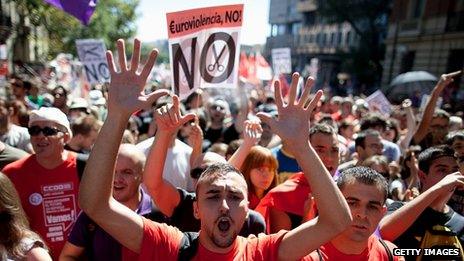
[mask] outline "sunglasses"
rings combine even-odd
[[[40,134],[41,132],[45,135],[43,136],[52,136],[56,135],[60,132],[63,132],[57,128],[47,127],[42,128],[38,126],[32,126],[28,128],[28,131],[31,136],[36,136]]]
[[[190,174],[191,178],[195,179],[199,179],[199,178],[201,175],[206,169],[206,167],[197,167],[193,169],[190,172]]]

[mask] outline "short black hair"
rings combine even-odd
[[[382,192],[384,196],[384,204],[387,199],[388,193],[388,183],[386,179],[376,171],[368,167],[359,167],[355,167],[347,169],[341,173],[337,180],[337,186],[341,191],[345,185],[354,181],[367,185],[371,186],[372,185],[376,186]]]
[[[325,123],[319,123],[314,125],[310,128],[309,134],[309,138],[311,138],[314,134],[319,133],[331,135],[337,134],[336,133],[335,129],[331,126]]]
[[[355,148],[359,146],[363,148],[365,148],[365,141],[366,137],[371,136],[380,136],[380,134],[378,131],[370,129],[368,129],[363,131],[358,134],[355,140]]]
[[[381,127],[382,130],[385,130],[387,127],[387,122],[385,118],[381,115],[378,113],[369,113],[367,116],[362,119],[360,123],[361,127],[361,131],[369,129],[374,129],[378,127]]]
[[[216,163],[209,165],[203,172],[198,179],[196,189],[196,194],[198,195],[200,185],[205,183],[209,183],[213,181],[222,177],[225,177],[228,173],[232,172],[242,177],[245,185],[246,187],[246,182],[244,177],[242,173],[236,168],[230,164],[228,163]]]
[[[464,140],[464,130],[457,130],[459,131],[455,131],[448,133],[448,134],[445,139],[447,145],[451,145],[457,140]]]
[[[379,190],[383,192],[384,198],[384,204],[386,200],[388,195],[388,182],[383,176],[373,169],[368,167],[358,166],[360,167],[355,167],[349,168],[342,172],[337,181],[337,186],[341,191],[345,185],[352,182],[352,181],[356,181],[366,185],[375,185]]]
[[[425,173],[426,174],[428,174],[430,167],[431,166],[433,161],[439,158],[444,157],[449,157],[456,158],[455,154],[453,149],[446,145],[438,145],[440,146],[436,146],[428,148],[420,153],[418,157],[419,165],[419,169]]]

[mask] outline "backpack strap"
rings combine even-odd
[[[184,233],[179,249],[178,256],[178,260],[180,261],[184,261],[191,260],[195,255],[198,249],[199,241],[199,233],[197,232],[184,232],[183,235]]]
[[[319,261],[323,261],[324,260],[320,250],[319,247],[316,251],[319,258]]]
[[[379,242],[382,244],[385,249],[388,256],[388,260],[391,261],[393,261],[393,255],[390,249],[386,243],[385,242],[385,241],[380,238],[379,237]]]

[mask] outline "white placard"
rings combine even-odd
[[[106,48],[104,43],[102,39],[81,39],[76,41],[76,45],[80,61],[84,64],[85,73],[88,81],[93,84],[97,83],[108,82],[110,79],[110,75],[106,58]]]
[[[289,48],[275,48],[277,49],[272,49],[272,61],[273,65],[274,75],[279,75],[282,73],[291,73],[292,71],[291,58],[291,49]]]
[[[384,115],[390,115],[392,109],[392,105],[391,104],[383,93],[382,91],[378,90],[365,99],[368,104],[371,111],[377,111]]]

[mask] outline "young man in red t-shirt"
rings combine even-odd
[[[348,203],[353,219],[352,224],[344,231],[327,243],[322,246],[316,251],[307,256],[304,260],[343,260],[350,261],[373,260],[377,261],[398,260],[405,260],[401,257],[393,256],[392,252],[395,245],[390,242],[379,239],[374,233],[380,221],[386,212],[385,204],[388,193],[388,184],[384,177],[371,168],[363,167],[353,167],[343,172],[336,182],[338,186]]]
[[[12,181],[18,191],[22,205],[30,222],[31,229],[37,232],[45,241],[50,250],[51,258],[57,260],[80,210],[77,202],[79,182],[77,168],[76,155],[64,149],[65,144],[71,138],[72,134],[68,120],[65,114],[58,109],[42,107],[38,110],[33,110],[30,115],[28,131],[31,137],[31,143],[36,153],[8,165],[2,170]]]
[[[194,204],[194,214],[201,222],[201,230],[198,237],[199,245],[193,256],[194,260],[210,259],[215,260],[231,259],[270,260],[281,258],[294,260],[305,256],[344,230],[351,221],[347,203],[309,142],[303,142],[309,135],[309,123],[310,113],[314,108],[322,94],[321,90],[310,102],[310,88],[315,80],[309,79],[300,100],[296,100],[297,86],[299,75],[294,73],[288,103],[284,105],[278,81],[275,87],[279,119],[273,119],[268,115],[262,114],[258,116],[277,134],[290,145],[309,182],[313,188],[312,192],[319,209],[319,219],[308,222],[289,232],[283,231],[275,235],[243,238],[237,235],[241,228],[248,212],[247,185],[242,175],[235,169],[227,165],[214,165],[199,180],[197,186],[197,200]],[[138,110],[150,106],[158,98],[169,93],[165,90],[159,90],[147,95],[143,90],[154,63],[157,53],[154,49],[139,73],[140,40],[135,39],[130,69],[127,65],[123,39],[117,42],[120,72],[116,72],[111,52],[107,53],[109,68],[111,75],[108,104],[108,116],[92,151],[81,181],[79,200],[80,206],[95,222],[127,248],[141,255],[139,260],[150,260],[157,259],[168,260],[177,259],[185,234],[174,228],[144,219],[112,198],[113,171],[117,153],[124,129],[131,114]],[[174,128],[178,124],[183,124],[195,118],[195,114],[181,115],[179,109],[179,98],[173,95],[173,105],[162,107],[157,111],[166,123]]]

